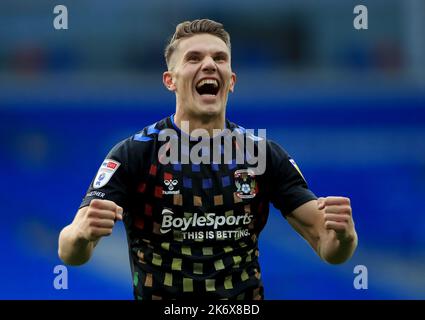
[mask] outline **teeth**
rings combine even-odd
[[[205,84],[212,84],[216,87],[218,87],[218,83],[217,80],[213,79],[205,79],[201,80],[197,85],[197,89],[198,88]]]

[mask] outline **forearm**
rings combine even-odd
[[[357,246],[358,241],[356,232],[354,231],[353,235],[343,240],[338,239],[336,233],[332,230],[328,230],[325,234],[320,237],[320,239],[317,250],[320,257],[329,263],[334,264],[340,264],[350,259],[354,252]]]
[[[74,265],[80,265],[86,263],[90,259],[95,243],[91,241],[86,240],[78,236],[78,230],[75,230],[75,226],[72,224],[64,228],[61,232],[59,236],[59,248],[58,252],[59,256],[65,264]]]

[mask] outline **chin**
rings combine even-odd
[[[202,115],[209,116],[217,116],[221,114],[222,110],[221,106],[215,105],[205,105],[207,106],[203,106],[200,108],[200,112]]]

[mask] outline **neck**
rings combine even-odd
[[[199,129],[203,129],[208,132],[210,137],[215,136],[213,131],[218,129],[223,130],[225,127],[225,116],[224,112],[217,115],[194,116],[189,114],[182,111],[178,108],[174,116],[174,122],[181,130],[190,135],[193,130]],[[182,127],[182,121],[185,121],[189,123],[189,132],[185,132],[187,129],[187,125]]]

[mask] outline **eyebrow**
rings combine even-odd
[[[198,55],[198,56],[203,54],[202,52],[198,51],[190,51],[186,52],[184,56],[185,58],[191,55]],[[226,57],[227,59],[229,55],[228,56],[227,52],[223,51],[217,51],[216,53],[215,51],[213,55],[217,56],[218,55],[222,55]]]

